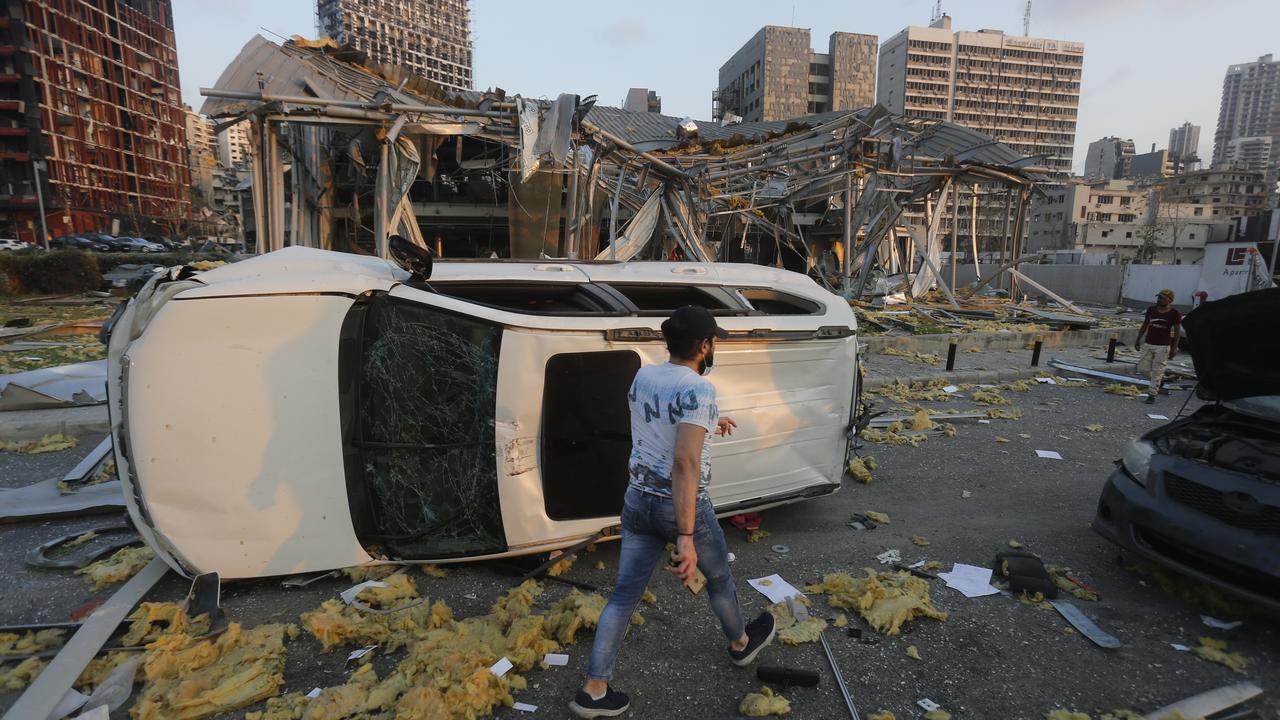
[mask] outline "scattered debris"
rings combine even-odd
[[[17,665],[10,667],[0,667],[0,690],[9,691],[21,690],[27,687],[34,678],[39,675],[46,665],[46,661],[36,657],[30,657],[20,661]]]
[[[748,584],[768,598],[771,603],[784,603],[789,598],[803,595],[800,591],[776,573],[765,577],[748,580]]]
[[[764,686],[759,693],[748,693],[741,701],[739,705],[740,714],[750,717],[761,717],[773,715],[783,715],[789,713],[791,709],[789,701],[780,695],[776,695],[769,687]]]
[[[1248,682],[1243,682],[1221,687],[1186,698],[1159,709],[1143,717],[1134,716],[1133,720],[1167,720],[1179,718],[1205,718],[1217,715],[1221,712],[1261,695],[1263,691],[1258,685]],[[1231,717],[1243,717],[1239,713]],[[1129,717],[1118,720],[1130,720]]]
[[[900,563],[902,559],[899,551],[895,549],[889,549],[877,555],[876,558],[881,564],[896,564]]]
[[[1000,436],[995,436],[994,441],[998,443],[1009,443],[1012,441],[1007,438]]]
[[[1113,382],[1107,384],[1103,390],[1108,393],[1119,395],[1130,398],[1136,398],[1143,394],[1139,387],[1131,384]]]
[[[1062,460],[1063,458],[1059,452],[1055,451],[1037,449],[1035,451],[1038,458],[1047,459]]]
[[[923,401],[946,401],[949,395],[944,388],[950,383],[941,378],[922,383],[905,384],[901,379],[896,379],[871,392],[904,404]]]
[[[37,440],[0,442],[0,451],[13,452],[27,454],[37,454],[60,451],[75,447],[78,443],[78,438],[60,433],[56,434],[46,435]]]
[[[886,347],[881,350],[881,354],[891,356],[902,357],[912,362],[933,365],[941,364],[942,358],[935,354],[910,351],[905,351],[892,347]]]
[[[153,551],[148,547],[123,547],[107,558],[92,563],[74,572],[78,575],[84,575],[92,590],[97,592],[113,584],[127,580],[137,573],[155,557]]]
[[[909,645],[906,650],[906,655],[910,658],[917,660],[922,660],[922,659],[916,646],[914,645]]]
[[[1011,548],[1016,549],[1020,549],[1024,547],[1023,543],[1020,542],[1014,539],[1010,539],[1007,544]]]
[[[1092,424],[1086,425],[1083,428],[1091,432],[1101,432],[1104,430],[1104,426],[1101,424],[1096,423]]]
[[[952,720],[951,714],[945,710],[941,709],[935,709],[925,713],[922,718],[925,720]]]
[[[1012,391],[1023,392],[1029,392],[1031,387],[1030,383],[1026,380],[1015,380],[1004,384],[1003,387]]]
[[[359,583],[370,581],[380,581],[394,574],[399,571],[400,566],[393,564],[371,564],[345,568],[341,571],[346,574],[352,582]]]
[[[546,575],[553,577],[559,577],[569,570],[573,565],[577,558],[576,554],[567,554],[549,567],[546,571]]]
[[[897,720],[896,716],[891,711],[879,711],[868,716],[868,720]],[[976,349],[970,348],[969,353]]]
[[[606,569],[606,564],[602,561],[598,561],[594,566],[596,570],[602,571]]]
[[[908,445],[916,447],[927,439],[926,435],[918,433],[904,434],[900,433],[901,427],[897,429],[892,425],[884,430],[869,427],[861,430],[858,436],[868,441],[883,444]]]
[[[1225,641],[1203,636],[1199,638],[1199,645],[1191,650],[1194,654],[1204,660],[1221,664],[1239,673],[1243,673],[1248,662],[1241,654],[1227,652],[1228,646]]]
[[[945,620],[947,615],[934,607],[930,598],[928,581],[905,572],[879,573],[867,567],[864,577],[855,578],[844,572],[826,574],[821,583],[807,586],[806,590],[826,595],[829,606],[839,609],[854,609],[874,629],[886,635],[897,635],[905,623],[921,617]]]
[[[864,484],[870,484],[873,478],[871,473],[876,467],[875,459],[871,456],[864,456],[855,458],[849,462],[848,469],[851,476],[858,481]]]
[[[1052,564],[1046,564],[1045,569],[1054,583],[1060,590],[1068,593],[1079,599],[1087,601],[1097,601],[1100,595],[1096,590],[1086,585],[1071,574],[1071,568]]]
[[[847,627],[848,623],[847,616],[843,613],[839,613],[833,622],[833,626],[837,628],[843,628]]]
[[[647,604],[656,604],[657,598],[655,594],[651,590],[646,589],[642,596],[641,601]]]
[[[1011,403],[1008,399],[1003,396],[999,389],[995,388],[988,389],[985,388],[976,390],[972,394],[971,399],[976,403],[980,405],[1010,405]]]
[[[749,543],[755,543],[771,535],[768,531],[760,529],[756,529],[749,532],[746,537],[746,541]]]
[[[875,511],[867,510],[862,514],[867,518],[881,525],[890,524],[891,521],[889,515]]]
[[[920,546],[928,546],[931,544],[929,540],[922,536],[916,535],[911,538],[911,542],[915,545]]]
[[[796,645],[804,643],[817,642],[821,633],[827,626],[826,620],[810,616],[802,620],[797,619],[787,602],[772,603],[768,608],[769,612],[774,615],[777,638],[781,643],[789,645]],[[803,596],[794,596],[797,601],[804,602]]]
[[[421,566],[421,571],[429,577],[437,579],[444,579],[448,574],[448,570],[435,564],[427,564]]]

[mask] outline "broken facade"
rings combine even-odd
[[[112,230],[112,221],[120,221],[122,232],[172,234],[190,214],[184,116],[180,96],[171,6],[169,0],[6,0],[0,19],[0,45],[9,50],[0,59],[0,235],[36,242],[42,231],[36,182],[40,187],[49,236]],[[46,163],[36,174],[34,160]]]
[[[938,228],[948,196],[976,184],[1000,194],[1013,221],[1007,237],[1019,237],[1035,179],[1032,160],[979,133],[949,122],[903,120],[880,107],[812,115],[785,121],[735,124],[695,123],[653,113],[631,113],[568,94],[548,103],[502,93],[453,92],[389,66],[372,66],[358,50],[299,40],[278,46],[260,37],[251,41],[211,90],[203,111],[227,124],[250,123],[254,158],[254,213],[259,252],[293,244],[386,256],[386,237],[394,233],[449,257],[648,259],[755,262],[809,273],[831,288],[861,293],[873,273],[895,276],[918,272],[916,295],[933,286],[943,243]],[[1010,259],[1020,254],[1019,243],[1008,243],[997,252]],[[908,208],[925,221],[912,223]]]

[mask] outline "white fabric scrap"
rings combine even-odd
[[[890,549],[876,556],[876,559],[882,564],[898,563],[901,562],[901,557],[900,552],[896,549]]]

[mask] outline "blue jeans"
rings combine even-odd
[[[614,589],[601,615],[596,632],[587,674],[588,679],[609,680],[623,638],[655,567],[664,556],[666,543],[675,542],[677,535],[673,500],[630,488],[626,492],[621,519],[621,545],[618,575]],[[725,540],[708,498],[700,494],[695,511],[696,526],[693,538],[698,558],[698,568],[707,578],[706,592],[712,609],[718,618],[729,642],[738,640],[743,634],[745,625],[729,565]]]

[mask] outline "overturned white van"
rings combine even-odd
[[[739,423],[733,437],[713,438],[711,499],[723,515],[834,493],[842,483],[858,383],[856,321],[848,304],[802,275],[759,266],[734,264],[483,261],[438,262],[428,281],[381,259],[302,248],[289,248],[193,276],[177,269],[152,279],[115,319],[110,331],[108,396],[118,466],[131,516],[148,543],[175,569],[189,576],[214,571],[225,579],[320,571],[382,560],[434,562],[539,553],[572,545],[618,522],[630,445],[626,390],[640,365],[667,360],[659,323],[677,306],[694,303],[708,307],[731,337],[719,343],[714,375],[720,410]]]

